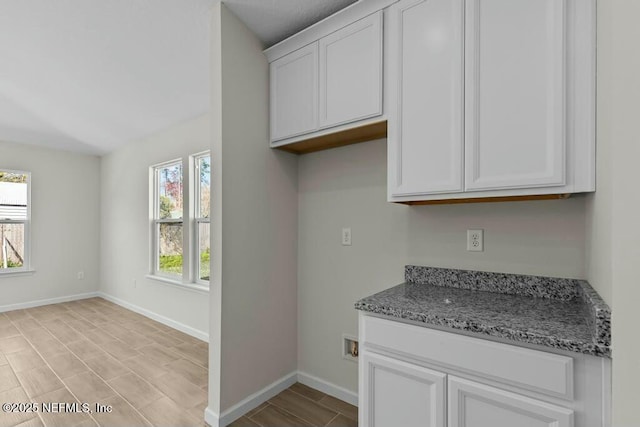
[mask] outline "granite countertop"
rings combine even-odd
[[[412,266],[406,266],[404,283],[358,301],[355,306],[357,310],[425,323],[425,327],[431,325],[461,330],[476,334],[604,357],[611,357],[610,320],[610,309],[586,281],[570,279],[565,279]]]

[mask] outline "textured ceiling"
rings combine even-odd
[[[357,0],[223,0],[224,4],[256,34],[263,42],[265,47],[269,47],[351,4]]]
[[[209,108],[209,25],[212,0],[0,0],[0,140],[40,145],[80,152],[96,154],[106,153],[122,145],[207,112]],[[351,4],[355,0],[223,0],[226,5],[260,38],[267,47]]]

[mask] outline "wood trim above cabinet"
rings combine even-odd
[[[356,127],[307,139],[301,141],[273,147],[277,149],[297,154],[304,154],[368,141],[384,138],[387,136],[387,120]]]
[[[468,198],[450,199],[430,200],[414,201],[394,202],[399,204],[414,205],[435,205],[452,204],[475,203],[504,202],[526,201],[541,200],[562,200],[570,198],[572,194],[566,193],[561,194],[530,195],[520,196],[488,197]]]

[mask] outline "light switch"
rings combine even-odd
[[[343,228],[342,231],[342,245],[345,246],[350,246],[352,245],[352,241],[351,228]]]

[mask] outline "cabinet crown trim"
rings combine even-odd
[[[288,54],[320,39],[369,15],[385,8],[397,2],[399,0],[368,0],[366,1],[358,1],[311,26],[264,50],[264,53],[270,63]]]

